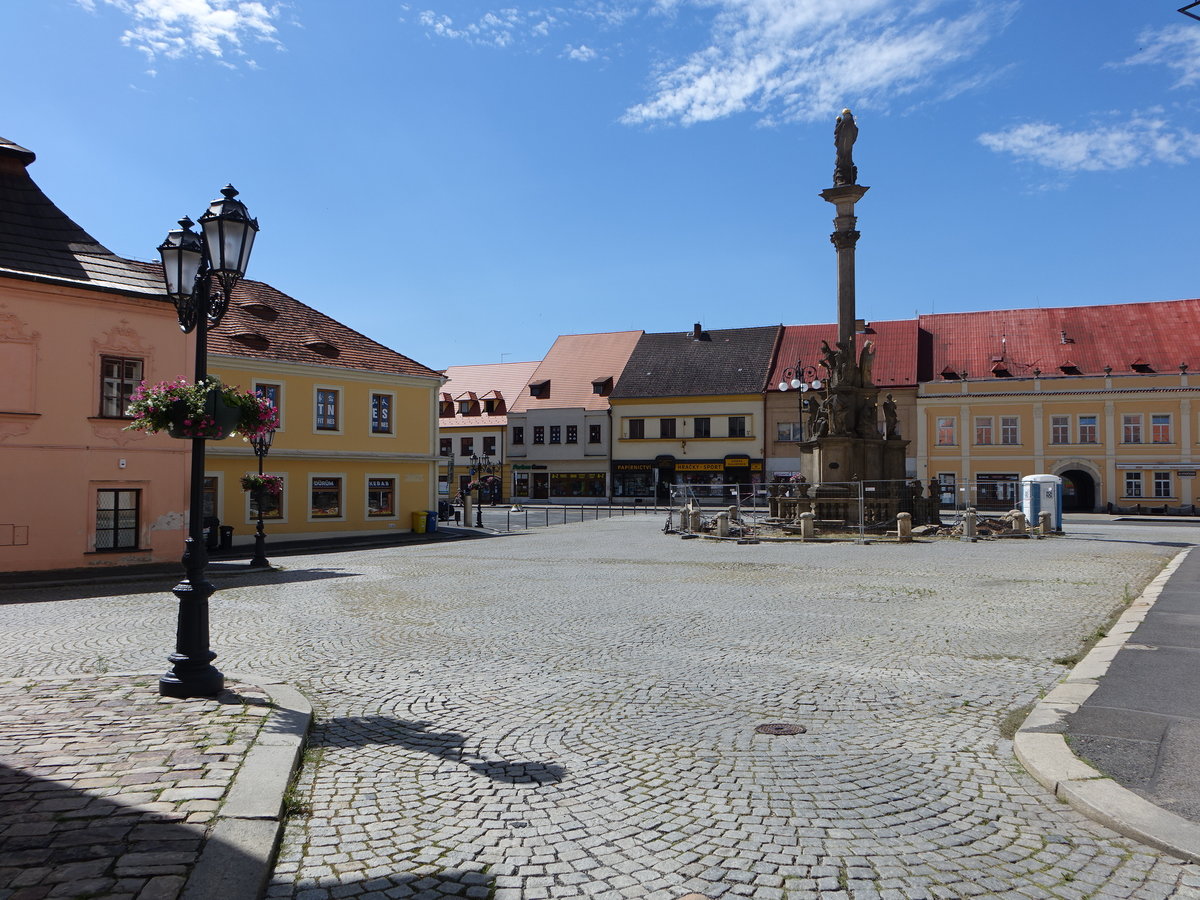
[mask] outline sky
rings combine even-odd
[[[37,153],[30,174],[57,205],[118,255],[147,260],[180,215],[198,216],[230,181],[262,226],[248,273],[430,367],[540,359],[559,334],[642,329],[655,332],[835,321],[837,259],[829,238],[834,210],[818,194],[832,184],[834,119],[848,106],[861,129],[853,157],[868,193],[858,205],[857,313],[870,321],[970,310],[1165,300],[1200,297],[1200,22],[1176,11],[1186,0],[620,0],[459,2],[440,0],[5,0],[7,86],[0,97],[0,135]]]

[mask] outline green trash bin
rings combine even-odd
[[[427,513],[424,510],[412,512],[412,532],[416,534],[424,534],[426,530]]]

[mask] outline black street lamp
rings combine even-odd
[[[794,367],[785,369],[777,388],[783,393],[791,389],[799,392],[797,399],[802,437],[805,432],[805,408],[806,394],[810,391],[820,391],[823,385],[814,366],[804,366],[802,362],[798,360]],[[818,435],[808,434],[810,440]]]
[[[264,460],[270,449],[276,429],[268,429],[249,438],[251,444],[258,461],[258,473],[260,480],[255,492],[255,500],[257,508],[257,522],[254,553],[250,563],[250,567],[269,567],[270,563],[265,556],[265,534],[263,518],[263,499],[264,487],[261,480],[264,473]]]
[[[1200,7],[1200,0],[1195,0],[1197,1],[1188,4],[1178,10],[1179,12],[1196,20],[1200,21],[1200,13],[1191,11]]]
[[[243,276],[258,228],[257,219],[251,219],[232,186],[227,185],[200,218],[201,233],[192,232],[193,222],[185,216],[159,247],[166,290],[175,307],[182,332],[196,332],[194,383],[201,384],[207,379],[207,331],[219,324],[228,307],[234,287]],[[179,602],[175,652],[168,657],[173,669],[159,678],[159,694],[179,698],[214,697],[224,688],[224,676],[211,664],[217,655],[209,648],[208,602],[215,588],[205,577],[207,554],[203,533],[203,487],[205,463],[205,438],[192,438],[189,503],[189,529],[182,561],[186,577],[172,589]]]
[[[485,473],[490,476],[494,471],[494,466],[489,456],[486,454],[482,456],[474,455],[470,457],[472,465],[472,478],[478,485],[477,493],[478,499],[476,510],[476,527],[482,528],[483,478]]]

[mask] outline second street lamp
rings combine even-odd
[[[264,461],[270,449],[275,433],[275,429],[267,429],[261,433],[253,436],[249,439],[258,461],[258,473],[260,481],[255,491],[255,499],[257,518],[254,553],[250,563],[251,567],[269,567],[270,564],[265,555],[265,532],[263,518],[263,497],[265,489],[262,483],[262,477],[264,473]]]
[[[167,293],[176,309],[180,327],[184,333],[196,332],[194,380],[201,385],[207,378],[207,331],[219,324],[228,307],[234,287],[243,276],[258,229],[257,220],[251,219],[233,187],[228,184],[199,219],[202,233],[192,231],[193,222],[185,216],[159,247]],[[211,664],[217,655],[209,648],[209,600],[215,588],[205,577],[207,557],[203,531],[203,490],[205,463],[205,437],[193,437],[189,489],[189,526],[182,561],[186,576],[172,590],[179,600],[175,652],[168,657],[173,668],[158,679],[161,695],[182,698],[217,696],[224,687],[224,675]]]

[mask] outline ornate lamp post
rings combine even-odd
[[[485,473],[491,475],[494,471],[494,466],[489,456],[485,454],[485,456],[471,455],[472,471],[472,477],[479,485],[478,492],[478,500],[476,508],[476,527],[483,528],[482,517],[483,485],[482,478]]]
[[[1188,4],[1178,10],[1179,12],[1196,20],[1200,21],[1200,12],[1195,12],[1191,11],[1200,8],[1200,0],[1195,0],[1197,1]]]
[[[806,424],[804,407],[807,393],[811,391],[820,391],[823,385],[814,366],[804,366],[802,362],[798,360],[794,366],[784,370],[782,379],[777,386],[782,393],[792,389],[798,391],[797,401],[802,431],[809,440],[818,436],[809,432],[813,423],[814,416],[810,416]]]
[[[263,518],[263,497],[264,489],[260,483],[255,492],[255,500],[257,508],[257,522],[254,553],[250,563],[251,567],[269,567],[270,563],[265,556],[265,534]],[[275,431],[274,429],[269,429],[249,439],[258,461],[258,473],[261,479],[264,473],[264,461],[270,449]]]
[[[228,307],[233,289],[245,272],[258,226],[257,219],[251,219],[232,186],[227,185],[200,218],[201,234],[191,230],[194,223],[185,216],[159,247],[166,290],[177,311],[179,324],[184,333],[196,332],[194,379],[199,384],[207,378],[207,331],[218,325]],[[182,561],[186,577],[172,589],[179,602],[175,652],[168,657],[173,669],[159,678],[159,694],[180,698],[216,696],[224,687],[224,676],[211,664],[217,655],[209,648],[208,602],[215,588],[205,577],[207,553],[203,536],[203,484],[205,464],[205,438],[192,438],[189,502],[189,529]]]

